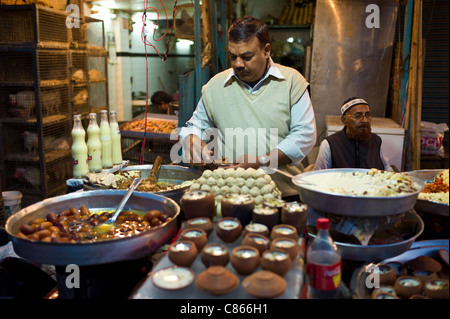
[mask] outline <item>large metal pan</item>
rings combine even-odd
[[[415,177],[411,177],[416,185],[417,191],[406,195],[385,197],[367,196],[358,196],[334,194],[328,192],[320,191],[313,189],[302,181],[305,177],[314,175],[320,180],[320,175],[332,172],[341,173],[361,172],[366,173],[369,169],[350,169],[344,168],[342,169],[329,169],[307,172],[296,175],[292,179],[293,184],[297,187],[301,201],[316,210],[324,212],[347,216],[357,216],[361,217],[380,216],[387,216],[394,215],[406,212],[413,208],[416,202],[418,194],[424,187],[424,181]]]
[[[130,237],[102,241],[91,243],[58,243],[40,242],[19,238],[15,236],[22,225],[28,223],[37,218],[44,218],[48,213],[53,212],[57,213],[72,207],[78,208],[83,205],[91,209],[98,208],[109,210],[116,207],[125,194],[125,190],[96,190],[85,192],[76,192],[43,200],[25,208],[10,217],[6,222],[5,229],[11,237],[15,253],[26,259],[37,263],[55,265],[66,265],[70,264],[83,265],[93,265],[138,259],[148,255],[163,245],[170,242],[175,236],[177,231],[177,217],[181,211],[179,205],[173,200],[159,195],[135,191],[126,204],[126,208],[145,211],[155,209],[160,210],[173,218],[166,223]]]
[[[159,181],[166,182],[178,185],[182,184],[184,182],[200,178],[203,173],[199,170],[194,168],[186,167],[175,165],[162,165],[160,169],[159,176]],[[155,192],[153,193],[160,195],[173,199],[177,204],[180,204],[180,200],[182,196],[189,188],[189,186],[186,186],[170,190]],[[127,166],[119,171],[126,171],[137,170],[141,171],[141,177],[146,178],[152,169],[153,165],[135,165],[131,166]],[[86,190],[91,190],[100,189],[100,187],[86,184],[82,187]]]
[[[431,214],[449,217],[449,205],[447,204],[434,202],[426,200],[418,199],[414,207],[416,211],[423,213]],[[424,181],[424,183],[432,183],[439,173],[441,173],[444,169],[432,169],[428,170],[420,170],[405,172],[407,174],[412,177],[414,177]]]
[[[409,238],[400,242],[377,245],[361,245],[337,242],[334,242],[338,248],[341,258],[348,260],[357,261],[376,262],[384,259],[393,257],[401,254],[408,250],[414,242],[422,233],[424,229],[424,223],[418,214],[411,210],[405,214],[405,218],[416,222],[416,226],[414,234]],[[315,237],[313,233],[308,233],[310,237]]]

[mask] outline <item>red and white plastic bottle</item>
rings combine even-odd
[[[337,247],[329,234],[330,223],[328,218],[319,218],[317,221],[317,229],[318,231],[316,236],[308,248],[306,257],[307,261],[306,269],[309,281],[309,288],[308,293],[309,299],[337,299],[339,296],[339,292],[341,281],[341,258]]]

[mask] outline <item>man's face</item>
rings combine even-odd
[[[361,115],[370,115],[370,107],[364,104],[360,104],[352,107],[346,114],[342,116],[342,120],[343,124],[347,126],[347,134],[349,138],[360,141],[365,140],[369,138],[371,133],[371,117],[364,116],[359,119],[354,117],[361,117]]]
[[[270,56],[270,44],[268,43],[262,48],[259,41],[255,36],[249,42],[229,42],[229,50],[231,65],[236,75],[244,82],[254,82],[260,79],[263,75],[266,69],[267,61]]]

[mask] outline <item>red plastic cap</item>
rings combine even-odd
[[[329,219],[327,218],[320,218],[318,219],[317,220],[317,229],[329,229],[330,225]]]

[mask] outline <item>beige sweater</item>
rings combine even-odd
[[[218,74],[205,85],[202,90],[202,99],[209,117],[216,125],[220,134],[216,150],[221,152],[221,157],[225,156],[234,161],[239,156],[245,154],[259,156],[267,153],[274,148],[289,134],[290,120],[290,109],[300,98],[307,88],[308,83],[301,74],[294,69],[277,65],[285,79],[281,79],[271,76],[265,79],[261,88],[252,94],[245,88],[244,84],[233,76],[225,84],[224,82],[232,70],[227,70]],[[295,195],[297,191],[286,185],[290,182],[278,174],[271,176],[277,183],[284,196]],[[294,175],[301,172],[298,166],[281,167]]]

